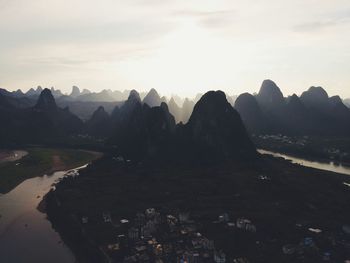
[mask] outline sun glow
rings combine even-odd
[[[132,78],[138,85],[147,86],[144,88],[154,88],[159,89],[167,93],[171,91],[176,91],[181,94],[192,95],[194,90],[198,92],[210,89],[218,89],[232,85],[235,79],[234,74],[238,72],[235,69],[235,64],[238,60],[240,56],[235,51],[235,47],[230,42],[216,36],[205,29],[201,28],[195,22],[187,21],[176,31],[168,35],[161,41],[160,46],[151,56],[142,58],[122,69],[127,70],[126,75],[135,76]]]

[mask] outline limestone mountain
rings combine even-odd
[[[80,89],[76,86],[74,86],[73,85],[72,90],[70,94],[70,97],[75,98],[76,98],[80,95],[81,95]]]
[[[230,104],[227,100],[224,92],[220,91],[210,91],[203,95],[194,107],[193,112],[188,122],[183,128],[183,137],[186,142],[187,148],[185,152],[189,153],[200,160],[210,161],[211,160],[227,160],[241,158],[254,158],[256,155],[255,147],[250,139],[239,114]]]
[[[266,126],[266,120],[264,120],[265,117],[255,97],[252,95],[248,93],[244,93],[244,94],[239,95],[235,102],[235,108],[239,113],[248,131],[252,133],[259,133],[266,132],[267,127]]]
[[[163,103],[159,106],[150,108],[147,103],[142,105],[138,93],[135,91],[131,91],[128,99],[125,103],[117,112],[119,119],[116,125],[115,131],[111,137],[110,142],[116,145],[123,156],[130,159],[135,162],[143,160],[147,158],[152,158],[164,150],[161,149],[168,144],[169,137],[175,132],[175,121],[173,116],[169,112],[167,105]]]
[[[275,109],[279,107],[284,104],[284,98],[282,93],[280,89],[276,84],[276,83],[271,80],[264,80],[262,84],[259,92],[256,97],[259,104],[265,108],[271,109]]]
[[[182,110],[175,101],[175,100],[172,96],[168,104],[169,110],[174,117],[177,123],[181,120]]]
[[[265,134],[308,135],[347,135],[350,131],[350,112],[339,96],[329,97],[326,91],[321,87],[311,87],[299,97],[294,94],[286,99],[276,84],[270,80],[265,80],[263,83],[259,92],[255,97],[260,109],[259,111],[253,97],[243,93],[237,100],[235,106],[241,115],[244,122],[250,132],[258,134]]]
[[[32,89],[34,88],[29,89],[25,94],[27,96],[39,96],[40,94],[43,90],[41,86],[38,86],[37,89]]]
[[[41,93],[37,102],[34,108],[38,110],[45,111],[57,111],[58,108],[57,107],[56,102],[50,90],[48,89],[44,89]]]
[[[86,129],[87,133],[93,136],[98,137],[109,137],[112,131],[112,123],[110,115],[106,112],[103,106],[100,106],[93,114],[91,118],[86,122]]]
[[[321,87],[317,87],[311,86],[307,91],[303,92],[300,98],[306,107],[311,108],[318,110],[322,112],[327,111],[329,107],[329,97],[326,91]]]
[[[192,113],[195,103],[191,100],[187,98],[186,97],[182,106],[182,114],[180,121],[184,123],[187,123]]]
[[[160,106],[160,105],[162,101],[158,93],[155,89],[151,89],[145,97],[144,96],[143,103],[145,103],[151,107]]]
[[[64,95],[62,93],[59,89],[55,89],[54,87],[50,87],[52,88],[50,89],[52,94],[55,98],[58,98]]]
[[[71,134],[81,131],[83,124],[80,119],[70,112],[68,108],[62,109],[57,106],[55,99],[49,89],[44,89],[41,93],[37,102],[33,109],[33,112],[44,116],[48,119],[50,123],[55,130],[53,133]],[[35,115],[32,116],[36,117]]]

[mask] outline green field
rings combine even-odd
[[[54,172],[54,171],[74,168],[85,164],[97,158],[98,154],[91,152],[79,150],[63,149],[37,148],[26,149],[29,154],[20,160],[12,162],[2,163],[0,165],[0,193],[6,193],[10,191],[26,179]]]

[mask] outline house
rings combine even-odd
[[[166,217],[167,223],[169,226],[172,225],[176,225],[178,221],[176,217],[172,215],[167,215]]]
[[[256,232],[256,226],[252,224],[250,220],[244,218],[240,218],[238,219],[237,220],[236,225],[238,229],[241,229],[254,233]]]
[[[324,252],[323,255],[322,259],[324,260],[322,261],[330,261],[331,257],[331,253],[329,252]]]
[[[81,220],[83,224],[87,224],[88,222],[88,217],[87,216],[83,216]]]
[[[291,255],[295,253],[296,249],[297,248],[293,245],[289,244],[285,245],[284,245],[282,249],[283,253],[287,255]]]
[[[226,256],[223,251],[218,251],[220,252],[215,251],[214,254],[214,262],[219,263],[225,263],[226,261]]]
[[[314,244],[313,238],[309,237],[305,237],[307,238],[304,238],[303,243],[304,246],[313,246]]]
[[[227,213],[223,213],[225,214],[220,215],[218,219],[220,223],[221,222],[227,222],[231,219],[229,219],[229,215]]]
[[[109,212],[104,212],[102,215],[103,219],[105,223],[112,222],[111,216]]]
[[[154,208],[148,208],[147,210],[146,208],[145,214],[147,218],[151,218],[155,215],[156,211]]]
[[[120,244],[118,243],[114,243],[116,244],[109,244],[107,247],[108,249],[112,251],[116,251],[120,249]]]
[[[189,213],[182,212],[180,213],[179,214],[179,221],[182,223],[188,222],[190,215]]]
[[[129,222],[130,221],[126,219],[122,219],[119,221],[123,224],[128,224]]]
[[[232,261],[235,263],[249,263],[249,261],[245,258],[237,258]]]
[[[137,213],[135,220],[135,224],[140,227],[144,225],[146,221],[146,218],[144,214],[142,213]]]
[[[128,236],[130,240],[135,241],[139,239],[139,230],[136,228],[134,227],[130,227],[132,228],[128,229]]]

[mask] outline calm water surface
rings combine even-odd
[[[66,171],[60,171],[48,176],[47,175],[33,178],[26,180],[10,192],[0,196],[0,263],[24,263],[32,262],[71,263],[76,262],[75,258],[71,251],[65,246],[57,232],[55,232],[50,223],[46,218],[46,214],[39,212],[37,207],[43,197],[50,189],[53,183],[66,175]]]

